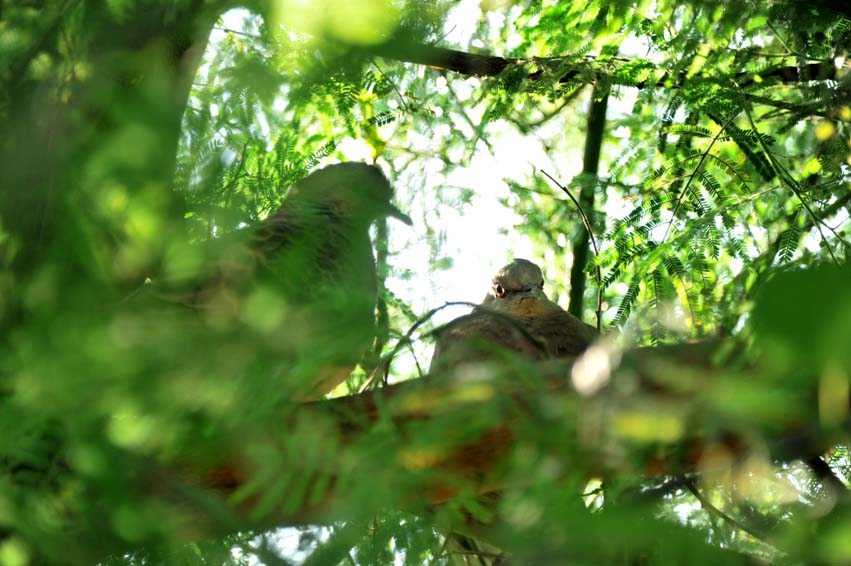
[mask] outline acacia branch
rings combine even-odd
[[[583,82],[596,82],[605,77],[612,83],[641,89],[653,87],[680,88],[690,79],[684,71],[675,75],[665,72],[656,78],[649,78],[639,82],[629,81],[601,68],[603,63],[592,56],[577,60],[571,56],[540,58],[521,58],[479,54],[414,42],[399,34],[385,42],[371,49],[370,54],[409,63],[419,64],[444,71],[449,71],[468,76],[493,77],[513,67],[524,67],[530,69],[526,76],[528,81],[553,80],[553,73],[557,73],[554,79],[556,83],[569,83],[579,80]],[[779,66],[760,72],[757,84],[756,73],[740,72],[720,80],[727,84],[732,78],[742,87],[769,82],[796,83],[815,76],[820,80],[831,80],[836,78],[836,66],[831,62],[818,62],[800,66]],[[610,58],[604,63],[615,68],[634,62],[627,58]]]

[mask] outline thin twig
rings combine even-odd
[[[604,489],[602,486],[601,486],[586,492],[581,493],[581,497],[584,498],[603,493]]]
[[[424,377],[424,373],[420,364],[415,350],[412,343],[409,340],[406,345],[406,346],[410,353],[414,361],[418,376],[420,378]]]
[[[690,478],[683,477],[681,482],[698,501],[704,510],[713,515],[722,519],[733,526],[770,547],[774,548],[763,539],[763,535],[747,525],[725,513],[710,502],[697,488],[693,480]]]
[[[765,251],[754,258],[751,262],[751,266],[750,270],[743,269],[733,280],[732,287],[739,285],[742,279],[748,277],[750,272],[761,274],[768,268],[780,247],[780,234],[772,241],[767,242]],[[837,200],[819,212],[826,217],[836,213],[842,208],[848,206],[851,201],[851,192],[841,196]],[[754,283],[744,297],[752,296],[760,286]],[[803,229],[808,230],[813,227],[805,225]],[[812,220],[805,217],[805,222],[812,222]]]
[[[547,177],[550,181],[567,195],[577,208],[589,237],[595,256],[595,269],[598,289],[597,294],[596,323],[597,331],[601,333],[602,317],[602,299],[603,295],[602,272],[597,259],[599,255],[599,250],[589,218],[580,203],[569,190],[566,186],[561,185],[558,181],[545,171],[541,169],[541,173]]]
[[[530,129],[535,129],[540,127],[553,118],[559,115],[563,109],[575,99],[583,91],[578,87],[574,92],[564,97],[563,101],[552,111],[548,113],[542,113],[542,117],[537,120],[523,123],[522,125]],[[514,111],[509,119],[513,122],[518,124],[522,123],[519,116],[520,111]]]
[[[473,120],[467,113],[465,108],[455,90],[452,88],[451,79],[446,78],[446,87],[448,91],[452,96],[457,105],[458,112],[472,130],[474,134],[470,144],[471,153],[475,151],[476,144],[481,141],[485,144],[491,154],[494,154],[494,149],[491,143],[486,137],[482,136],[482,132],[484,124],[476,124]]]
[[[237,30],[230,28],[219,26],[214,26],[213,29],[219,31],[232,34],[244,36],[244,37],[255,40],[260,40],[261,38],[260,36]]]
[[[494,310],[487,309],[478,304],[464,301],[456,301],[446,303],[429,311],[415,322],[406,333],[397,342],[392,351],[383,358],[361,387],[357,393],[363,393],[377,382],[376,378],[380,375],[382,383],[386,385],[390,365],[397,354],[404,347],[410,347],[412,342],[411,337],[416,330],[439,311],[452,306],[473,306],[475,311],[456,319],[445,325],[441,329],[463,319],[489,317],[504,321],[542,352],[546,352],[545,345],[528,331],[518,319],[510,315]],[[415,356],[415,362],[422,377],[422,373]]]
[[[444,555],[448,543],[449,537],[444,535],[443,541],[436,554],[434,554],[432,559],[429,566],[436,566],[438,559]]]
[[[692,182],[703,165],[708,156],[709,156],[713,146],[725,131],[736,115],[734,114],[723,124],[718,132],[713,137],[705,151],[701,153],[700,159],[688,179],[684,187],[679,193],[675,202],[675,206],[673,210],[671,219],[667,226],[661,241],[660,245],[664,244],[674,223],[676,220],[676,216],[682,203],[683,198],[690,187]]]
[[[765,155],[769,164],[777,175],[789,188],[802,204],[814,222],[814,225],[818,231],[832,260],[838,265],[839,262],[835,255],[831,246],[821,229],[822,220],[816,215],[808,203],[804,200],[803,196],[797,186],[795,180],[791,178],[786,170],[778,165],[758,130],[754,119],[748,107],[749,103],[745,102],[742,106],[744,112],[752,129],[756,135],[756,139]],[[740,88],[738,84],[734,81],[735,85]]]
[[[463,301],[458,301],[454,302],[448,302],[438,307],[432,309],[416,321],[409,329],[404,336],[399,339],[390,353],[386,355],[376,367],[366,381],[357,392],[362,393],[369,389],[378,376],[382,374],[382,381],[384,381],[389,370],[390,364],[401,349],[411,343],[411,337],[416,330],[423,324],[434,316],[438,312],[446,308],[453,306],[478,306],[477,304]]]
[[[782,46],[788,51],[795,56],[800,57],[800,54],[795,51],[788,45],[779,32],[771,22],[769,17],[765,22],[767,27],[772,31],[775,37]],[[753,0],[749,0],[755,9],[759,9],[760,6]]]
[[[501,558],[503,554],[494,552],[474,550],[458,550],[456,551],[450,551],[446,553],[447,555],[470,556],[475,556],[485,558]]]
[[[397,86],[394,81],[392,81],[374,59],[371,62],[371,63],[391,86],[391,87],[396,93],[399,99],[399,100],[406,112],[411,112],[410,108],[405,100],[405,98]]]

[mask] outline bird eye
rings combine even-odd
[[[498,298],[503,298],[506,296],[507,292],[506,290],[501,284],[497,283],[498,284],[495,284],[493,289],[495,294]]]

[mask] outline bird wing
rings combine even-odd
[[[445,370],[466,362],[495,358],[498,350],[509,351],[528,359],[536,360],[580,355],[598,335],[596,329],[578,319],[541,294],[493,301],[475,308],[473,313],[454,319],[439,332],[430,370]]]
[[[525,358],[541,359],[547,356],[546,346],[539,342],[526,329],[522,320],[501,313],[479,309],[474,312],[456,319],[437,331],[437,340],[429,372],[446,370],[468,362],[481,361],[498,358],[500,352],[508,351]]]
[[[554,358],[580,355],[591,344],[597,335],[596,329],[560,308],[557,310],[553,310],[544,316],[524,319],[523,324],[530,334],[545,345],[549,357]]]

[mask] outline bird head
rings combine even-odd
[[[393,189],[386,177],[376,166],[355,162],[347,162],[329,166],[315,172],[298,182],[291,188],[287,198],[288,202],[308,207],[322,207],[330,209],[339,217],[348,219],[355,224],[370,224],[377,219],[390,216],[412,226],[412,220],[392,203]]]
[[[517,311],[521,304],[525,307],[532,302],[539,302],[547,305],[551,304],[543,290],[544,281],[542,272],[539,266],[529,260],[517,258],[499,270],[493,279],[491,288],[481,305],[485,309],[504,311]]]

